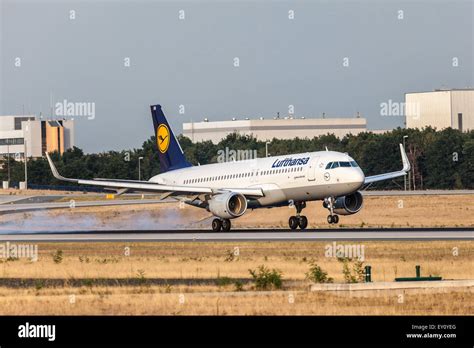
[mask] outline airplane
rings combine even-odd
[[[301,214],[308,201],[321,200],[328,211],[327,222],[331,224],[338,224],[340,215],[351,215],[360,211],[363,205],[363,197],[360,191],[363,187],[372,183],[406,175],[411,167],[404,149],[400,143],[400,149],[403,168],[399,171],[392,172],[366,177],[354,159],[347,154],[328,150],[221,163],[194,166],[186,160],[183,151],[168,122],[160,105],[150,105],[155,132],[161,172],[147,181],[97,178],[90,180],[67,178],[60,175],[47,151],[46,155],[54,177],[60,180],[115,190],[119,193],[130,191],[161,193],[160,199],[173,198],[195,207],[206,209],[214,216],[211,227],[214,232],[231,230],[231,219],[239,218],[250,209],[278,207],[288,205],[295,208],[296,214],[289,217],[288,223],[291,230],[304,229],[308,226],[308,218]]]

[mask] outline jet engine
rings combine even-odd
[[[214,215],[223,219],[229,219],[236,218],[244,214],[247,209],[247,200],[242,194],[233,192],[224,193],[215,195],[208,202],[208,210]]]
[[[346,196],[339,197],[335,200],[334,205],[334,213],[340,215],[351,215],[357,213],[362,208],[363,202],[363,197],[360,192],[356,192]]]

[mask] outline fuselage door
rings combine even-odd
[[[258,179],[257,172],[259,175],[259,169],[257,168],[252,168],[250,181],[252,182],[250,183],[254,183],[258,181]]]
[[[307,175],[308,181],[315,181],[316,177],[317,164],[319,159],[319,157],[313,157],[310,161],[309,165],[307,169]]]

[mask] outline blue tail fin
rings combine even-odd
[[[155,132],[156,142],[158,150],[160,165],[160,172],[165,172],[192,166],[185,158],[182,150],[169,125],[165,117],[160,105],[152,105],[151,110]]]

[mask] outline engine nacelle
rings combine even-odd
[[[208,203],[208,210],[214,215],[221,218],[225,219],[229,219],[236,218],[244,214],[247,209],[247,200],[242,194],[233,192],[224,193],[215,195]]]
[[[340,215],[351,215],[357,213],[362,208],[363,202],[363,196],[359,191],[354,193],[347,196],[338,197],[335,201],[334,206],[334,213]]]

